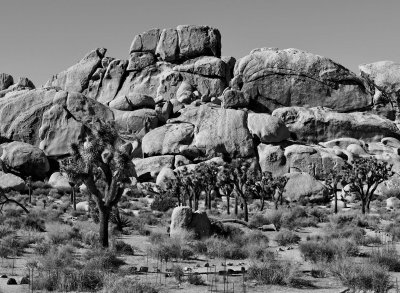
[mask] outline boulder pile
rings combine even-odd
[[[360,76],[328,58],[296,49],[259,48],[238,59],[221,55],[222,44],[220,30],[207,26],[181,25],[175,28],[154,28],[134,36],[125,61],[107,56],[105,47],[92,50],[76,64],[50,78],[42,88],[36,88],[28,78],[21,78],[16,84],[13,77],[4,73],[0,74],[0,153],[3,172],[12,173],[23,178],[30,176],[42,179],[58,171],[54,162],[69,155],[69,143],[85,140],[85,125],[88,120],[114,121],[122,139],[133,144],[135,156],[133,160],[140,181],[155,181],[161,170],[173,170],[184,165],[189,166],[218,157],[256,159],[262,171],[271,171],[275,175],[286,175],[294,185],[303,184],[304,190],[295,189],[296,194],[287,193],[287,199],[297,199],[304,195],[317,196],[325,192],[318,182],[331,169],[361,156],[374,156],[393,164],[395,170],[400,170],[399,90],[400,86],[400,63],[385,61],[360,65]],[[56,188],[69,189],[67,182],[60,174],[54,174],[50,183]],[[14,178],[12,182],[19,189],[23,184]]]

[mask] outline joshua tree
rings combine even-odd
[[[283,192],[285,191],[285,187],[288,181],[288,178],[284,176],[279,176],[274,178],[272,184],[275,194],[275,199],[274,197],[275,203],[275,209],[278,209],[278,204],[279,202],[282,207],[283,203]]]
[[[235,159],[230,163],[226,163],[221,171],[225,173],[226,177],[225,176],[226,183],[233,185],[236,198],[240,200],[243,206],[244,212],[244,219],[247,223],[249,219],[248,214],[248,199],[252,193],[252,187],[255,183],[257,178],[257,172],[255,166],[243,159]],[[237,214],[237,205],[235,205],[235,211]]]
[[[392,165],[385,162],[379,161],[375,158],[370,157],[366,158],[361,158],[354,160],[352,165],[348,168],[344,170],[344,181],[350,182],[353,190],[357,191],[361,200],[362,204],[362,213],[364,214],[370,210],[370,203],[373,198],[374,193],[379,184],[388,179],[395,173],[392,170]]]
[[[227,214],[230,215],[230,198],[232,194],[234,187],[233,183],[231,182],[229,174],[227,169],[225,168],[218,173],[218,179],[217,183],[220,188],[223,192],[223,193],[226,197],[227,201]]]
[[[205,208],[207,209],[211,209],[212,195],[213,191],[214,191],[217,185],[218,174],[219,170],[218,165],[213,162],[211,163],[201,163],[197,165],[194,174],[198,179],[199,177],[199,183],[201,184],[201,188],[205,193]]]
[[[328,188],[330,196],[331,194],[334,198],[334,214],[338,213],[338,202],[337,191],[337,187],[339,183],[345,184],[345,179],[344,179],[346,171],[347,169],[348,171],[348,166],[343,166],[338,169],[339,168],[335,168],[330,170],[324,174],[325,182],[325,184]]]
[[[84,143],[71,145],[71,157],[64,159],[61,163],[61,170],[67,174],[71,182],[78,182],[82,181],[86,186],[88,191],[95,201],[99,211],[100,225],[100,242],[103,247],[109,247],[108,234],[108,229],[111,212],[113,208],[117,205],[122,196],[125,185],[131,183],[132,177],[136,177],[136,174],[133,163],[131,162],[133,149],[132,144],[123,142],[119,137],[116,130],[111,123],[98,122],[90,122],[86,124],[87,135]],[[104,182],[104,189],[96,185],[96,181],[101,178]]]
[[[28,189],[29,199],[29,203],[32,203],[32,180],[31,176],[28,176],[25,181],[26,183],[26,185]]]

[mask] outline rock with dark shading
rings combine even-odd
[[[127,66],[127,60],[121,60],[115,59],[110,62],[105,72],[101,83],[101,87],[97,95],[96,100],[104,104],[107,104],[114,99],[119,89],[122,82],[122,79],[125,73]]]
[[[234,108],[234,109],[247,107],[250,103],[250,101],[249,97],[244,95],[244,93],[238,90],[232,89],[228,89],[230,90],[225,90],[222,96],[222,102],[221,104],[223,108]]]
[[[181,154],[182,149],[186,147],[192,143],[194,133],[194,125],[187,123],[178,123],[176,124],[167,124],[163,126],[157,128],[151,131],[144,136],[142,142],[142,146],[143,154],[149,156],[159,155],[174,154]]]
[[[156,63],[156,61],[155,57],[153,53],[145,52],[132,52],[130,56],[129,61],[128,68],[127,66],[127,71],[140,71],[145,68]]]
[[[67,91],[78,92],[83,92],[88,86],[91,76],[101,64],[101,61],[104,56],[106,52],[106,49],[101,48],[92,51],[88,53],[85,57],[76,64],[72,66],[66,70],[54,76],[46,83],[45,87],[58,87],[62,89]]]
[[[288,179],[283,196],[287,201],[292,202],[297,202],[303,199],[310,201],[315,201],[322,200],[326,197],[328,193],[328,189],[321,183],[308,173],[293,172],[295,173],[289,173],[285,175]]]
[[[163,168],[167,167],[172,169],[173,168],[174,160],[174,156],[172,155],[166,155],[162,156],[159,156],[149,157],[141,159],[134,159],[133,162],[134,163],[137,174],[139,177],[143,176],[147,178],[156,178],[158,174]]]
[[[247,127],[247,113],[241,110],[225,109],[214,109],[208,106],[203,105],[199,107],[189,107],[181,110],[181,114],[178,118],[170,119],[169,123],[189,123],[195,126],[194,137],[193,141],[191,145],[202,151],[205,155],[228,154],[234,157],[251,157],[254,153],[253,142],[249,131]]]
[[[0,171],[0,188],[5,189],[9,189],[17,191],[24,191],[26,187],[25,183],[23,179],[13,174],[9,173],[4,173]]]
[[[44,178],[46,174],[49,170],[49,164],[48,160],[46,156],[42,150],[29,144],[15,141],[16,142],[7,143],[0,145],[0,147],[2,150],[1,161],[6,165],[8,169],[26,176],[32,176],[38,178]]]
[[[350,113],[338,113],[326,108],[319,107],[315,108],[289,107],[281,108],[275,110],[272,115],[278,117],[284,121],[290,132],[294,134],[296,140],[308,143],[316,143],[343,137],[349,137],[358,139],[362,139],[366,141],[378,141],[387,136],[396,138],[400,138],[400,132],[395,123],[387,119],[374,114],[358,112]]]
[[[277,117],[266,114],[248,113],[248,127],[251,134],[259,138],[262,143],[276,143],[284,141],[290,137],[290,133],[288,129],[281,119]]]
[[[178,59],[179,54],[178,45],[179,40],[178,39],[178,34],[176,29],[163,29],[160,36],[159,42],[158,42],[155,54],[162,60],[168,62],[173,62]]]
[[[131,111],[136,110],[142,108],[147,108],[154,109],[155,107],[155,102],[153,98],[149,96],[137,93],[132,93],[128,96],[120,96],[110,102],[109,105],[112,108],[118,110],[127,111]]]
[[[174,208],[171,216],[170,235],[172,237],[178,237],[191,232],[195,234],[197,238],[202,239],[209,237],[211,234],[211,223],[207,216],[206,212],[201,212],[197,211],[193,213],[190,207],[184,206]]]
[[[327,58],[296,49],[287,49],[281,50],[274,48],[264,48],[254,50],[248,55],[238,60],[235,66],[234,77],[232,81],[232,86],[243,91],[251,100],[251,109],[258,111],[266,111],[271,112],[277,108],[288,106],[305,106],[312,107],[321,106],[328,107],[336,111],[343,112],[360,110],[372,106],[372,96],[368,91],[365,82],[347,69]]]
[[[50,177],[48,183],[53,188],[58,190],[62,192],[70,192],[71,190],[72,189],[70,184],[68,178],[61,173],[59,172],[54,172]]]
[[[177,27],[179,43],[178,42],[180,57],[186,59],[193,58],[201,56],[213,56],[220,57],[221,53],[221,35],[219,30],[207,26],[189,25],[181,25]]]
[[[4,73],[0,73],[0,91],[4,90],[10,87],[10,86],[14,84],[14,81],[12,76],[8,74]]]

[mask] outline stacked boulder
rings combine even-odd
[[[10,146],[2,145],[5,168],[24,176],[33,174],[41,179],[58,170],[51,170],[43,158],[59,159],[68,155],[70,142],[82,142],[85,137],[85,125],[88,120],[114,121],[122,139],[133,144],[135,149],[134,162],[140,181],[155,180],[162,170],[171,171],[184,165],[193,167],[200,162],[214,159],[219,165],[224,162],[221,158],[242,158],[258,161],[261,170],[287,176],[295,184],[304,181],[302,194],[323,194],[325,190],[308,176],[320,180],[332,169],[352,161],[355,157],[373,156],[391,163],[400,171],[400,143],[398,94],[400,65],[389,61],[360,65],[361,77],[328,58],[296,49],[263,48],[254,50],[240,59],[221,55],[221,35],[218,29],[207,26],[183,25],[174,28],[162,29],[154,28],[135,36],[130,46],[128,59],[122,60],[106,56],[107,49],[97,47],[76,64],[52,77],[44,87],[36,89],[27,78],[15,83],[11,75],[0,74],[0,143],[26,143],[36,149],[29,152],[38,168],[22,170],[8,159]],[[299,195],[288,194],[287,197],[298,199]]]

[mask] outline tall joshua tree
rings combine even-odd
[[[394,173],[392,170],[392,165],[385,162],[379,161],[375,158],[369,157],[367,158],[360,158],[355,160],[349,168],[345,169],[343,174],[343,178],[345,182],[350,182],[353,190],[357,191],[359,196],[361,200],[362,208],[362,214],[364,214],[370,210],[370,203],[373,198],[374,193],[380,183],[384,181],[389,179]]]
[[[213,162],[209,163],[201,163],[196,166],[195,172],[194,172],[196,177],[200,179],[200,182],[202,186],[202,191],[206,192],[205,193],[205,208],[207,209],[211,209],[212,198],[212,194],[215,189],[217,185],[218,174],[219,170],[217,164]]]
[[[112,123],[106,123],[98,121],[86,123],[86,142],[78,144],[71,144],[71,156],[61,162],[61,170],[66,173],[71,182],[83,182],[86,186],[88,191],[95,202],[99,211],[100,225],[100,244],[104,247],[109,247],[109,242],[108,227],[112,210],[117,204],[122,196],[125,185],[130,183],[136,175],[133,163],[131,162],[133,150],[132,144],[123,142],[119,137],[117,132]],[[95,183],[100,179],[104,180],[104,188],[100,188],[100,184]]]

